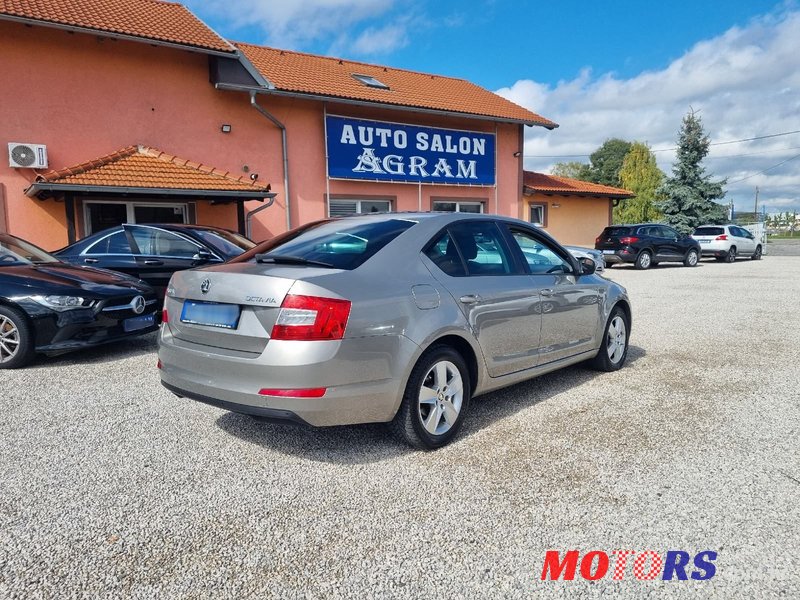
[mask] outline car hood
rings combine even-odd
[[[0,278],[7,283],[34,289],[46,289],[50,293],[57,290],[79,290],[86,292],[101,294],[129,293],[133,290],[142,293],[152,293],[152,288],[145,283],[122,274],[100,269],[88,267],[79,267],[63,263],[45,263],[40,264],[0,267]]]

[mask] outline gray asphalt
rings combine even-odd
[[[131,597],[138,598],[345,597],[481,597],[598,596],[730,598],[800,597],[800,450],[800,340],[797,311],[800,292],[800,258],[768,257],[759,262],[704,263],[693,269],[663,265],[646,272],[615,266],[607,275],[628,287],[636,310],[629,364],[619,372],[602,375],[577,366],[476,400],[460,438],[453,445],[433,453],[414,452],[386,438],[381,425],[315,430],[264,424],[172,396],[158,384],[153,335],[130,344],[40,361],[26,371],[0,372],[0,598]],[[708,581],[636,581],[629,570],[624,581],[539,581],[546,550],[594,550],[717,551],[717,574]]]
[[[798,237],[794,239],[789,239],[769,240],[768,247],[768,253],[772,256],[800,256],[800,233],[798,233]]]

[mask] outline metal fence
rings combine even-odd
[[[752,233],[761,245],[763,254],[767,254],[768,250],[767,239],[767,230],[766,225],[762,220],[761,222],[749,223],[739,223],[740,226]]]

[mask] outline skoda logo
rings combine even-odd
[[[204,294],[208,292],[210,287],[210,283],[209,279],[205,279],[201,282],[200,289],[203,294]]]
[[[141,296],[135,296],[131,302],[132,311],[136,314],[140,314],[144,312],[146,305],[145,299]]]

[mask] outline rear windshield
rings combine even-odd
[[[630,234],[630,227],[609,227],[604,230],[604,236],[613,237],[625,236]]]
[[[699,227],[694,230],[693,235],[698,236],[715,236],[724,234],[724,229],[721,227]]]
[[[254,262],[257,256],[267,258],[271,255],[289,257],[322,263],[338,269],[352,270],[360,266],[403,232],[415,225],[416,221],[401,219],[393,219],[364,222],[360,219],[345,218],[313,223],[281,235],[260,244],[251,250],[235,258],[230,262]]]

